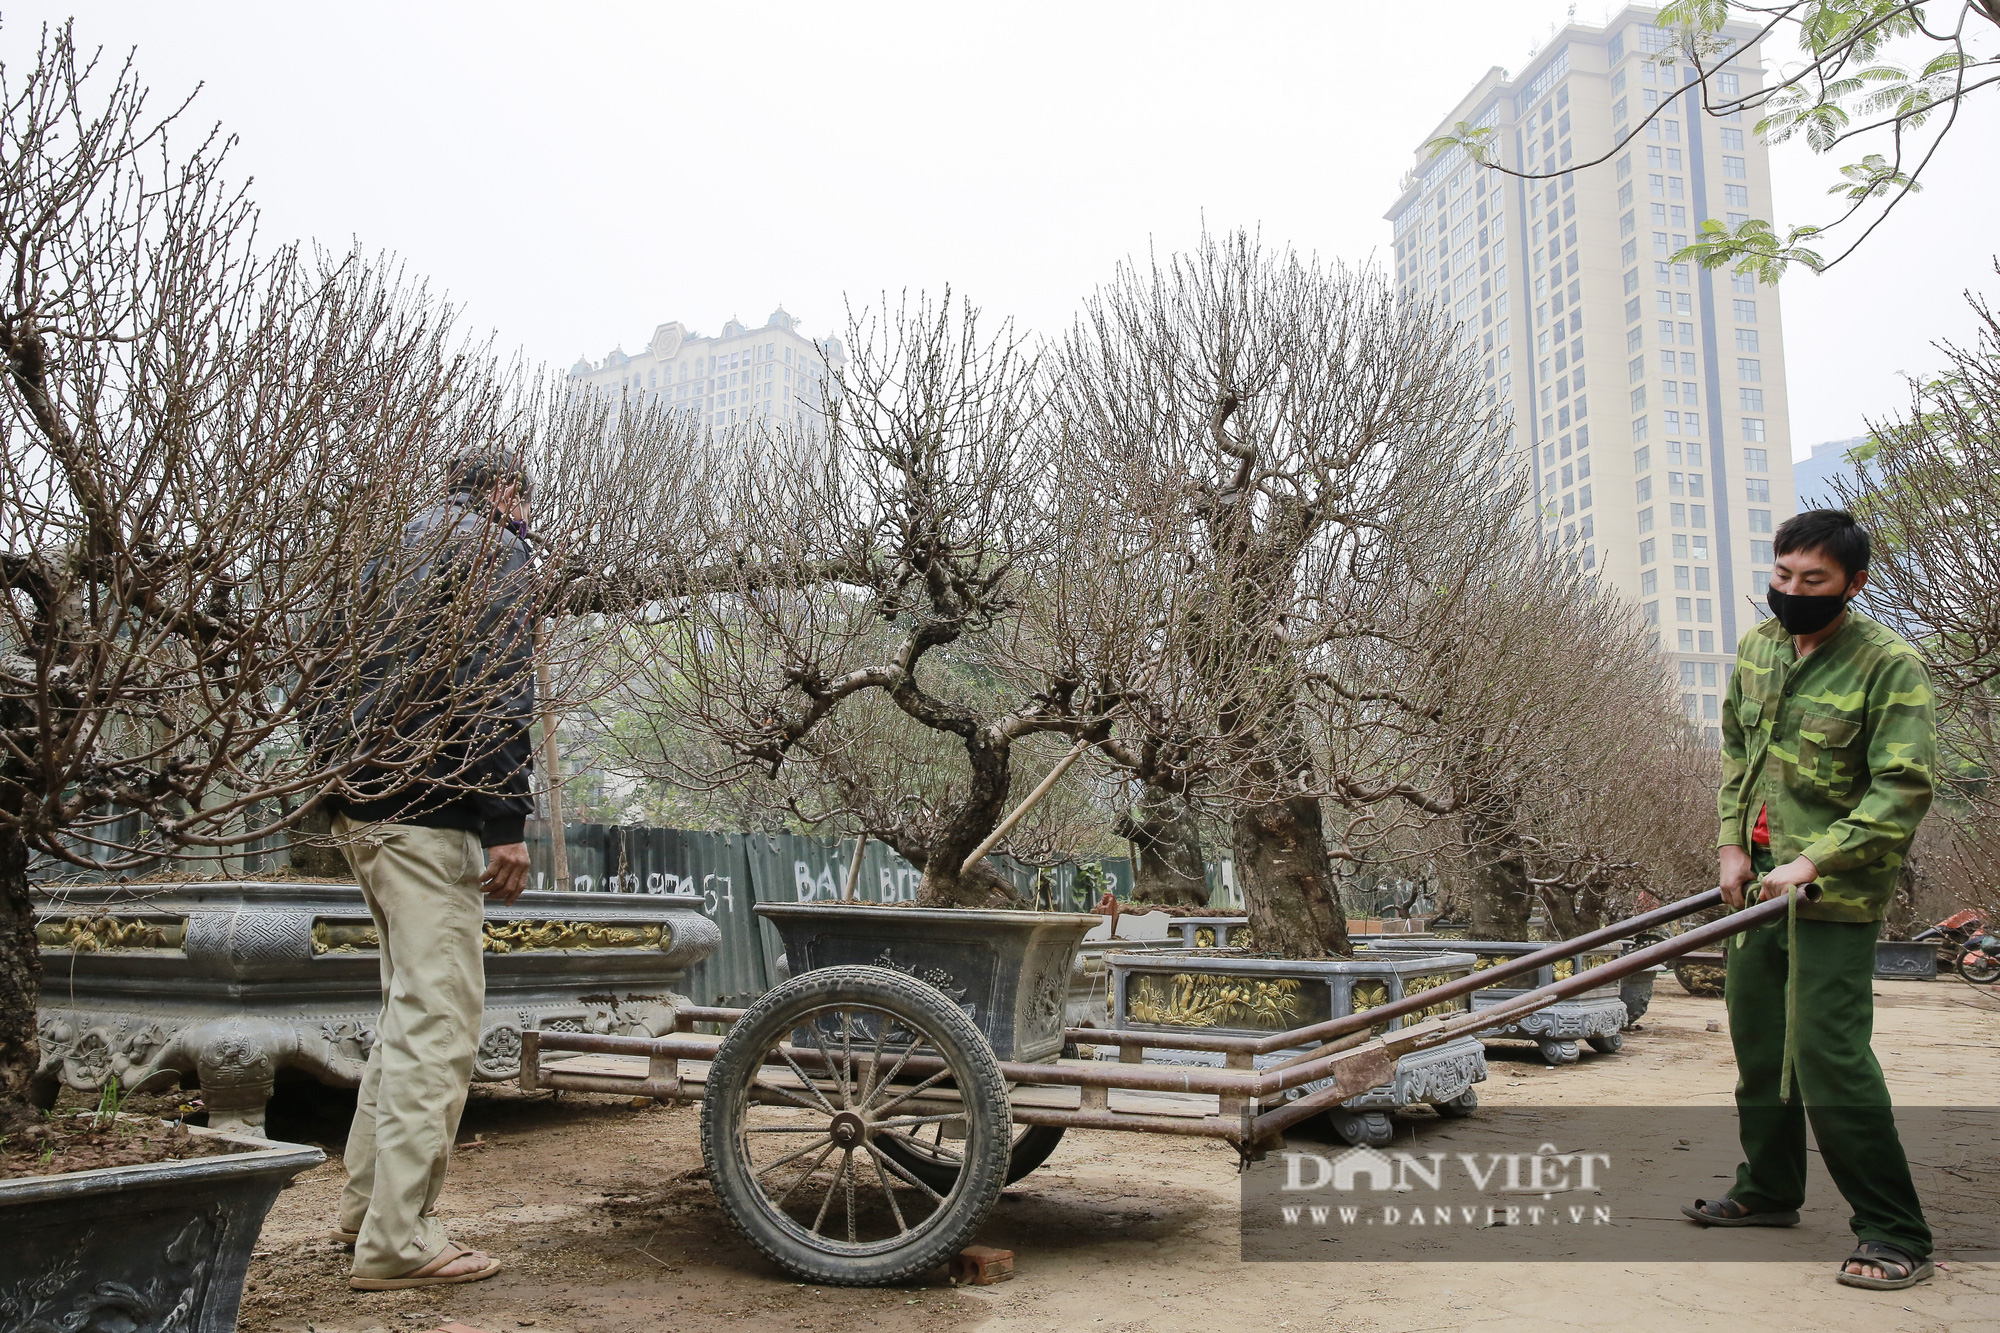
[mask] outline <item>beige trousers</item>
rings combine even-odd
[[[341,1227],[358,1232],[352,1273],[368,1277],[402,1277],[434,1259],[448,1243],[442,1227],[429,1215],[438,1199],[469,1085],[483,1012],[484,978],[481,947],[483,854],[476,833],[393,823],[358,823],[342,815],[333,822],[377,928],[383,1002],[344,1155],[349,1178],[338,1206]]]

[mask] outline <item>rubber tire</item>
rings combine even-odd
[[[1995,967],[1989,964],[1984,966],[1974,963],[1969,953],[1961,955],[1957,962],[1955,969],[1961,978],[1971,984],[1978,986],[1989,985],[2000,979],[2000,967]]]
[[[814,969],[775,987],[743,1013],[719,1047],[709,1071],[701,1115],[701,1145],[709,1176],[727,1216],[757,1249],[793,1276],[824,1285],[886,1286],[922,1278],[969,1243],[997,1201],[1005,1182],[1011,1144],[1006,1086],[989,1044],[960,1008],[928,984],[893,970],[864,965]],[[913,1238],[892,1249],[869,1255],[846,1255],[819,1249],[779,1226],[765,1210],[738,1149],[740,1124],[748,1087],[759,1071],[761,1057],[779,1038],[787,1038],[806,1012],[830,1003],[857,1003],[880,1007],[922,1032],[930,1046],[967,1072],[956,1080],[969,1122],[966,1159],[971,1178],[952,1182],[957,1188]]]
[[[1579,1043],[1572,1040],[1564,1040],[1538,1043],[1539,1053],[1546,1063],[1552,1066],[1557,1066],[1577,1063],[1580,1057]]]
[[[1065,1132],[1061,1126],[1023,1126],[1016,1135],[1010,1151],[1005,1183],[1011,1185],[1041,1166],[1059,1145]],[[958,1168],[944,1165],[930,1158],[913,1155],[885,1140],[879,1145],[885,1154],[926,1184],[941,1193],[948,1189],[958,1174]]]
[[[1475,1113],[1478,1107],[1478,1095],[1475,1089],[1468,1089],[1457,1097],[1445,1101],[1432,1103],[1433,1110],[1441,1117],[1452,1119],[1465,1118]]]
[[[1624,1038],[1622,1034],[1616,1034],[1609,1036],[1588,1038],[1588,1044],[1599,1053],[1610,1054],[1615,1054],[1621,1051],[1624,1045]]]

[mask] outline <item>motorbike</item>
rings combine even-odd
[[[1971,985],[1990,985],[2000,980],[2000,937],[1989,932],[1980,914],[1972,909],[1965,909],[1912,936],[1912,942],[1936,941],[1940,968],[1950,968]]]

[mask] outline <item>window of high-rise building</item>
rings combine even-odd
[[[1744,448],[1744,453],[1746,470],[1752,472],[1764,472],[1768,470],[1768,451],[1761,448]]]

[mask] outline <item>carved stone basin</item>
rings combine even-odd
[[[357,885],[237,881],[195,881],[163,884],[42,887],[36,891],[36,927],[44,965],[38,1082],[94,1091],[114,1075],[127,1090],[199,1085],[215,1127],[259,1125],[279,1070],[297,1070],[330,1086],[355,1087],[364,1068],[381,1002],[375,930]],[[491,1081],[516,1078],[522,1029],[655,1035],[670,1028],[679,980],[719,944],[720,934],[693,897],[527,892],[510,907],[487,906],[484,936],[487,991],[474,1078]]]
[[[1181,1030],[1264,1037],[1372,1009],[1436,987],[1473,969],[1473,956],[1432,947],[1427,951],[1302,960],[1264,957],[1240,948],[1109,953],[1113,1025],[1119,1028]],[[1387,1113],[1421,1101],[1448,1115],[1468,1112],[1477,1102],[1473,1085],[1487,1077],[1484,1047],[1477,1038],[1461,1037],[1400,1058],[1391,1082],[1350,1099],[1327,1118],[1332,1129],[1349,1143],[1387,1143],[1393,1129]],[[1461,996],[1375,1026],[1379,1034],[1415,1022],[1469,1012],[1468,999]],[[1218,1066],[1224,1062],[1220,1054],[1146,1047],[1144,1061]],[[1261,1069],[1298,1053],[1296,1048],[1253,1057],[1253,1066]],[[1326,1078],[1286,1092],[1288,1099],[1328,1086]]]
[[[1635,1024],[1651,1003],[1653,980],[1659,967],[1551,1004],[1517,1021],[1489,1031],[1483,1036],[1533,1041],[1548,1064],[1576,1063],[1584,1043],[1601,1052],[1612,1053],[1623,1047],[1622,1030]],[[1495,1006],[1533,989],[1566,979],[1616,957],[1617,949],[1609,947],[1579,952],[1477,992],[1472,996],[1474,1010]],[[1476,971],[1546,948],[1543,942],[1466,940],[1453,945],[1477,955]],[[1391,955],[1419,952],[1437,945],[1386,937],[1369,941],[1357,949]]]
[[[792,975],[832,965],[874,965],[904,972],[932,984],[965,1010],[1001,1060],[1029,1062],[1053,1058],[1062,1051],[1065,1012],[1080,940],[1101,918],[1090,914],[992,910],[894,908],[832,903],[759,903],[754,910],[780,930]]]

